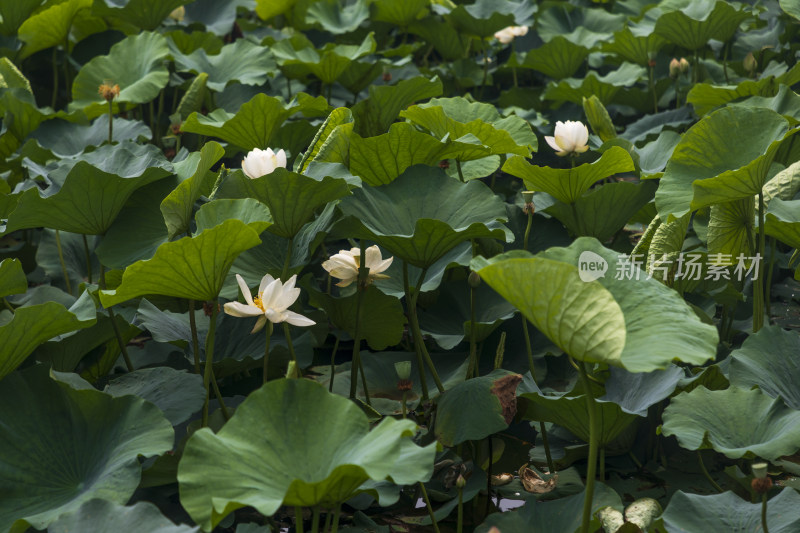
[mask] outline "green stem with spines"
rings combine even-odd
[[[192,338],[192,342],[194,359],[194,365],[195,373],[199,375],[201,371],[199,356],[199,338],[197,330],[195,312],[195,300],[189,298],[189,319]]]
[[[267,323],[265,329],[266,334],[265,345],[265,350],[263,358],[263,384],[266,384],[268,381],[268,370],[269,356],[270,344],[271,336],[273,332],[273,323],[267,319]]]
[[[210,387],[210,383],[212,375],[214,347],[214,343],[218,310],[218,306],[216,301],[211,301],[211,314],[209,328],[206,338],[205,357],[205,366],[203,380],[205,391],[205,401],[202,414],[201,427],[207,427],[209,419]]]
[[[410,322],[415,339],[415,344],[419,345],[419,347],[424,363],[428,368],[440,393],[444,393],[445,389],[440,379],[437,371],[427,350],[419,324],[416,308],[417,299],[421,289],[425,276],[427,272],[427,268],[423,268],[413,292],[412,296],[412,300],[409,307]]]
[[[593,495],[597,468],[598,452],[598,435],[597,421],[596,404],[591,391],[591,385],[585,365],[587,364],[582,362],[578,365],[580,379],[584,389],[584,395],[586,400],[587,410],[589,421],[589,449],[587,469],[585,494],[582,515],[581,533],[589,533],[593,500]]]
[[[436,533],[440,533],[437,521],[429,498],[424,483],[418,482],[419,486],[431,520],[433,529]]]
[[[416,341],[416,336],[412,330],[412,335],[414,338],[414,349],[415,349],[422,393],[422,400],[427,401],[429,397],[425,372],[425,366],[422,357],[419,345]],[[408,311],[409,322],[410,324],[412,314],[411,305],[412,300],[409,282],[408,266],[406,261],[403,261],[403,281],[405,298]]]
[[[134,368],[128,353],[127,348],[115,318],[115,314],[112,308],[110,307],[107,309],[114,333],[128,371],[133,372]],[[101,290],[105,290],[107,286],[106,283],[104,267],[101,262],[100,269],[100,280],[99,284]]]
[[[767,522],[767,504],[768,500],[766,492],[762,494],[761,518],[763,533],[769,533]]]

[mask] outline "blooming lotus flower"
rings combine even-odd
[[[314,326],[315,322],[297,313],[287,310],[299,297],[300,289],[295,287],[296,275],[291,276],[285,284],[280,279],[274,279],[269,273],[262,278],[257,295],[254,299],[251,295],[250,290],[243,278],[237,273],[236,278],[247,304],[236,302],[229,302],[224,304],[224,310],[226,314],[239,317],[259,317],[251,333],[255,333],[264,327],[267,320],[273,323],[287,322],[296,326]]]
[[[270,148],[263,150],[256,148],[248,153],[242,162],[242,171],[251,179],[255,179],[273,172],[276,168],[281,167],[286,168],[287,162],[285,151],[281,149],[276,153]]]
[[[503,44],[508,44],[514,40],[514,38],[523,36],[528,33],[528,27],[524,26],[510,26],[498,31],[494,34],[494,37]]]
[[[343,280],[336,284],[338,287],[345,287],[357,280],[360,263],[360,248],[353,248],[350,250],[340,250],[338,254],[333,255],[330,259],[322,263],[323,268],[329,272],[332,276]],[[387,269],[393,261],[393,256],[383,261],[380,250],[376,244],[365,249],[366,259],[365,265],[369,271],[367,284],[376,279],[388,279],[389,276],[380,273]]]
[[[550,136],[545,137],[546,142],[556,151],[556,155],[563,156],[573,153],[582,153],[588,150],[588,129],[586,125],[579,121],[568,121],[564,122],[558,121],[555,127],[554,137]]]

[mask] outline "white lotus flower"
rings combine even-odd
[[[515,39],[514,38],[523,36],[527,34],[529,28],[526,26],[510,26],[498,31],[494,34],[494,37],[503,44],[508,44]]]
[[[564,122],[558,121],[555,127],[554,137],[550,136],[545,137],[546,142],[556,151],[556,155],[563,156],[573,153],[582,153],[588,150],[587,144],[589,135],[587,126],[579,121],[568,121]]]
[[[236,302],[229,302],[224,304],[224,310],[226,314],[239,317],[259,317],[251,333],[255,333],[264,327],[267,320],[276,323],[286,322],[296,326],[314,326],[315,322],[297,313],[287,310],[299,297],[300,289],[295,287],[296,275],[291,276],[285,284],[268,274],[262,278],[257,295],[254,299],[251,295],[250,290],[243,278],[237,273],[236,278],[247,304]]]
[[[270,148],[263,150],[256,148],[248,153],[242,162],[242,171],[251,179],[255,179],[273,172],[276,168],[281,167],[286,168],[287,162],[285,151],[281,149],[276,153]]]
[[[333,255],[330,259],[322,263],[323,268],[329,272],[332,276],[343,280],[336,284],[338,287],[345,287],[357,280],[360,263],[360,248],[353,248],[350,250],[340,250],[338,254]],[[381,273],[387,269],[393,261],[393,256],[383,261],[380,250],[376,244],[365,249],[366,259],[365,265],[369,270],[367,284],[376,279],[388,279],[389,276]]]

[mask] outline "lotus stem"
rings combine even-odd
[[[64,257],[60,234],[60,230],[55,230],[55,237],[59,259],[66,286],[67,292],[71,295],[73,294],[71,286],[71,282],[69,274],[66,265]]]
[[[287,322],[283,322],[284,335],[285,335],[287,341],[287,345],[290,353],[291,361],[297,362],[295,351],[293,345],[290,333],[289,325]]]
[[[333,392],[333,388],[335,375],[335,358],[337,353],[340,340],[339,336],[336,334],[334,346],[331,355],[331,373],[329,385],[329,392]]]
[[[127,369],[130,373],[134,371],[134,367],[127,351],[126,342],[124,341],[118,325],[113,310],[110,306],[107,310],[111,320],[112,328],[114,332]],[[100,289],[105,291],[106,287],[105,271],[104,267],[101,262],[100,269]]]
[[[424,367],[424,364],[419,346],[416,339],[416,335],[412,329],[412,334],[414,337],[414,347],[417,358],[417,363],[422,393],[422,400],[427,401],[429,397]],[[410,294],[408,268],[407,262],[403,261],[403,280],[405,297],[408,310],[409,324],[411,320],[412,310],[411,303],[412,299]]]
[[[600,446],[599,453],[599,477],[601,481],[605,481],[605,448]]]
[[[769,238],[770,244],[770,258],[767,270],[767,275],[765,291],[765,300],[766,314],[768,318],[771,317],[771,287],[775,260],[776,246],[776,240],[773,236]]]
[[[206,393],[202,416],[202,423],[201,427],[207,427],[209,418],[210,388],[210,383],[212,375],[213,363],[214,342],[217,318],[218,310],[218,304],[214,300],[211,304],[211,313],[209,329],[206,339],[205,356],[204,385]]]
[[[58,74],[57,51],[57,47],[53,47],[52,60],[53,82],[52,95],[51,102],[51,106],[55,111],[57,101],[58,85]]]
[[[439,392],[443,393],[445,389],[440,379],[437,371],[427,350],[420,328],[417,315],[416,306],[417,299],[421,289],[427,271],[427,267],[422,269],[412,296],[412,300],[409,306],[409,316],[413,333],[415,338],[415,344],[418,345],[424,361],[430,371]]]
[[[3,303],[7,309],[8,308],[13,314],[15,312],[15,308],[11,305],[5,297],[2,298]]]
[[[84,234],[82,234],[83,239],[84,251],[86,260],[87,276],[88,283],[92,283],[92,279],[93,277],[92,272],[92,268],[91,255],[89,249],[87,236]]]
[[[594,487],[596,474],[598,454],[598,436],[596,405],[591,390],[591,385],[585,365],[586,363],[579,364],[579,375],[584,388],[589,422],[589,452],[587,468],[585,495],[582,514],[582,518],[581,533],[589,533]]]
[[[64,60],[63,64],[64,68],[64,75],[66,91],[66,99],[69,103],[71,91],[70,89],[69,68],[69,46],[69,34],[71,30],[71,23],[69,28],[65,37],[64,46]]]
[[[465,183],[465,179],[463,173],[460,160],[455,158],[456,166],[459,178],[462,183]]]
[[[337,533],[338,529],[338,525],[340,516],[341,508],[341,504],[339,504],[336,509],[334,513],[333,522],[331,530],[331,533]]]
[[[192,340],[194,367],[195,373],[199,375],[201,371],[199,356],[199,340],[197,330],[195,314],[195,300],[189,298],[189,318]]]
[[[312,521],[312,527],[311,531],[314,533],[319,533],[320,510],[318,506],[315,506],[313,510]]]
[[[359,245],[360,249],[358,273],[356,284],[356,319],[351,369],[350,398],[355,399],[357,391],[358,381],[358,375],[361,371],[363,388],[367,404],[370,404],[366,380],[363,370],[360,354],[360,345],[361,341],[360,332],[361,313],[363,297],[368,282],[369,270],[366,266],[365,244],[362,238]]]
[[[265,329],[266,333],[264,358],[263,359],[263,382],[265,385],[268,381],[268,368],[269,356],[270,344],[271,336],[273,332],[273,324],[271,321],[267,321],[268,323]]]
[[[766,491],[762,495],[761,518],[763,533],[769,533],[767,522],[767,504],[768,500]]]
[[[164,104],[164,90],[162,89],[159,93],[157,113],[157,116],[160,117],[162,116]],[[157,145],[161,144],[162,133],[160,128],[157,128],[154,132],[154,139]]]
[[[108,115],[109,119],[108,132],[108,143],[112,145],[113,139],[113,101],[109,99],[108,104]]]
[[[287,251],[282,271],[281,276],[281,280],[283,281],[287,280],[293,246],[293,237],[288,239],[287,247]]]
[[[753,285],[753,333],[757,332],[763,327],[764,307],[764,286],[763,277],[757,268],[754,274]],[[765,236],[764,232],[765,218],[765,210],[763,192],[761,189],[758,194],[759,228],[757,246],[757,255],[758,261],[763,261],[765,251]]]
[[[326,518],[325,522],[323,526],[323,532],[328,532],[330,529],[332,521],[333,515],[333,513],[329,510],[326,514]]]
[[[211,382],[215,395],[220,405],[220,409],[225,420],[226,421],[230,420],[230,416],[221,394],[215,374],[212,368]]]
[[[648,72],[649,84],[651,92],[653,99],[653,104],[654,114],[658,112],[658,103],[655,85],[654,78],[654,66],[652,62],[649,65]]]
[[[436,533],[440,533],[438,525],[431,503],[426,490],[424,483],[418,482],[424,500],[426,504],[427,509],[432,522],[432,526]]]
[[[479,373],[478,369],[477,354],[476,327],[476,288],[471,286],[470,287],[470,344],[469,361],[466,379],[476,377]]]
[[[406,404],[407,398],[407,391],[403,391],[402,398],[401,406],[402,410],[402,418],[405,419],[407,418],[407,408]]]
[[[458,486],[458,496],[457,519],[457,533],[463,533],[463,488]],[[489,484],[491,483],[491,475],[488,476]],[[487,493],[487,502],[490,501],[490,497]],[[490,462],[491,464],[491,457]]]
[[[701,452],[698,448],[697,453],[698,461],[701,471],[706,478],[713,487],[716,490],[720,493],[726,492],[722,488],[713,478],[708,471],[706,467],[702,458]]]
[[[680,100],[679,83],[680,77],[676,77],[675,80],[675,110],[679,109],[680,105]]]
[[[302,514],[302,508],[299,506],[295,506],[296,529],[296,533],[303,533],[304,529],[303,519]]]

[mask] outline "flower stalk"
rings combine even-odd
[[[589,421],[589,451],[586,478],[585,496],[582,513],[582,518],[581,533],[589,533],[589,529],[591,520],[591,514],[598,456],[598,439],[599,437],[597,424],[598,420],[595,401],[591,391],[591,385],[586,368],[586,363],[582,362],[578,365],[579,376],[584,389]]]
[[[215,301],[211,303],[211,313],[209,329],[206,337],[205,356],[205,366],[203,380],[206,395],[202,415],[201,427],[207,427],[209,418],[210,388],[210,383],[212,375],[214,348],[214,343],[218,310],[218,303]]]

